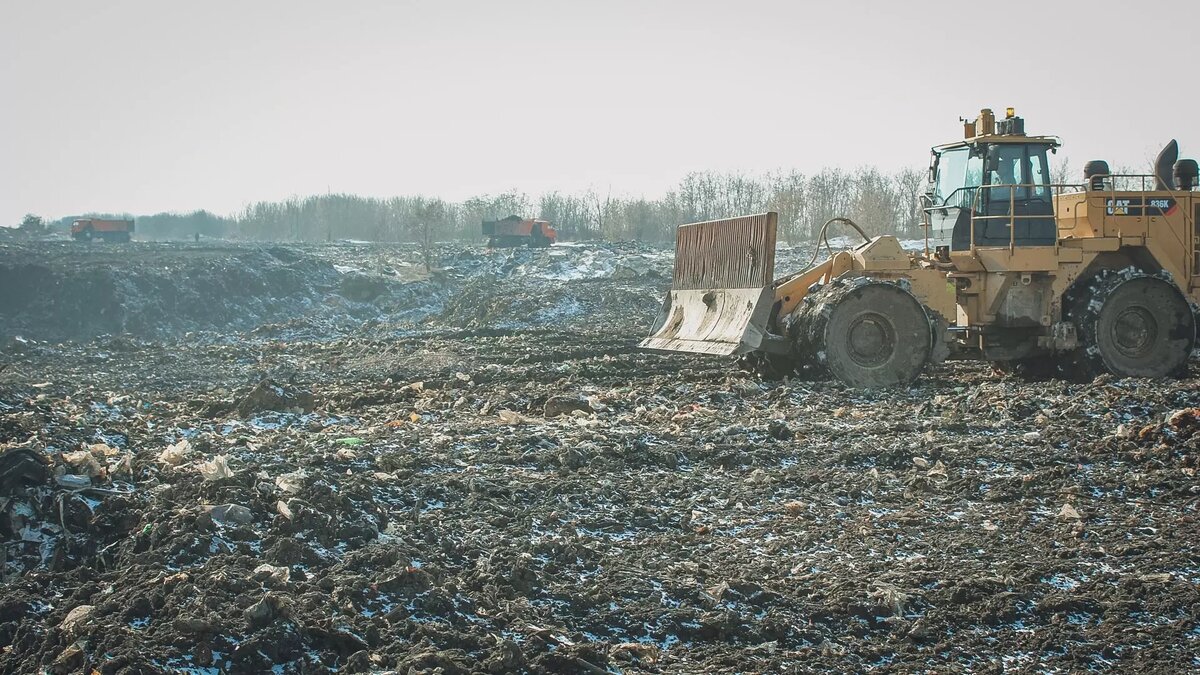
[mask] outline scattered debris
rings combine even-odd
[[[252,513],[249,508],[236,504],[224,504],[213,506],[205,506],[204,511],[208,513],[214,521],[239,524],[247,524],[253,521]]]
[[[71,490],[78,490],[90,487],[92,485],[92,481],[90,477],[86,475],[66,474],[55,476],[55,482],[62,487]]]
[[[629,336],[644,333],[669,282],[670,252],[632,244],[591,244],[491,253],[445,245],[440,277],[404,281],[404,248],[348,245],[213,247],[191,259],[170,245],[134,247],[155,264],[109,268],[98,252],[54,262],[0,245],[0,271],[30,262],[45,304],[0,302],[0,330],[7,368],[0,375],[0,569],[3,573],[0,672],[462,672],[599,673],[974,670],[1112,670],[1136,655],[1138,668],[1167,672],[1193,658],[1200,529],[1196,512],[1200,394],[1197,381],[1026,382],[975,364],[947,362],[902,391],[854,391],[826,381],[755,379],[723,359],[632,352]],[[381,284],[341,283],[335,265],[352,266]],[[57,294],[84,287],[113,289],[71,305]],[[81,284],[86,273],[117,282]],[[71,325],[58,316],[76,306]]]
[[[315,400],[311,392],[293,387],[286,387],[268,378],[260,381],[236,406],[236,411],[243,416],[249,416],[256,413],[273,411],[280,412],[307,413],[311,411],[315,404]]]
[[[79,605],[70,610],[59,626],[70,638],[78,637],[86,628],[89,617],[95,608],[93,605]]]
[[[557,416],[570,414],[576,411],[591,414],[595,412],[590,403],[586,398],[573,396],[559,395],[555,395],[547,399],[544,405],[543,413],[546,418],[552,418]]]
[[[191,443],[186,439],[184,439],[168,446],[158,455],[157,459],[165,465],[171,467],[177,467],[184,463],[192,451]]]
[[[498,411],[498,417],[502,423],[510,425],[519,425],[528,423],[530,420],[524,416],[511,410],[503,409]]]
[[[1082,520],[1082,516],[1070,503],[1064,503],[1060,509],[1058,515],[1061,520],[1076,521]]]
[[[228,464],[228,458],[224,455],[217,455],[211,460],[197,464],[197,469],[202,477],[207,481],[217,481],[232,477],[234,474]]]
[[[23,485],[30,486],[44,484],[48,476],[48,460],[42,452],[26,446],[14,446],[0,449],[0,496],[8,494],[18,487]]]
[[[274,481],[277,488],[285,495],[293,495],[298,493],[304,488],[304,482],[307,477],[307,473],[303,470],[298,470],[277,476]]]
[[[290,577],[290,568],[282,566],[275,566],[267,564],[262,564],[254,569],[255,578],[269,578],[280,583],[285,583],[289,581]]]

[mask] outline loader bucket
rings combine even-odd
[[[771,213],[684,225],[678,227],[672,288],[664,302],[651,334],[638,345],[645,349],[725,355],[745,353],[759,349],[764,340],[774,298],[773,282],[777,216]]]

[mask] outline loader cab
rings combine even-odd
[[[968,132],[985,131],[958,142],[932,148],[928,187],[923,200],[931,246],[952,251],[968,250],[973,247],[1052,246],[1057,238],[1050,173],[1049,156],[1059,146],[1056,138],[1024,136],[1022,118],[1011,116],[997,124],[993,120],[986,129],[979,129],[980,120],[968,124]]]

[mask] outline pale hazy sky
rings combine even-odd
[[[887,169],[926,164],[929,146],[959,138],[958,117],[1014,105],[1032,133],[1060,134],[1077,169],[1089,158],[1140,165],[1171,137],[1179,138],[1184,156],[1200,156],[1200,97],[1194,84],[1200,4],[1192,0],[1057,2],[934,2],[640,1],[316,2],[118,0],[75,2],[0,1],[0,224],[15,224],[26,211],[54,217],[92,211],[147,213],[205,208],[226,215],[253,201],[333,191],[378,196],[419,193],[457,199],[481,193],[597,190],[658,197],[688,171],[877,166]]]

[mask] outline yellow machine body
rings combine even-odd
[[[1175,186],[1161,165],[1152,176],[1118,176],[1092,171],[1080,185],[1050,185],[1047,154],[1059,145],[1057,138],[1025,136],[1022,121],[1010,111],[999,121],[988,110],[964,126],[965,140],[934,148],[930,188],[924,204],[927,241],[924,251],[905,251],[894,236],[877,236],[801,271],[773,279],[777,216],[771,213],[680,226],[677,240],[674,283],[653,330],[640,345],[649,349],[714,354],[771,354],[823,363],[832,347],[843,348],[850,371],[867,373],[857,381],[868,385],[904,382],[912,366],[881,357],[928,340],[929,361],[952,354],[1009,363],[1076,352],[1119,374],[1160,374],[1148,349],[1168,350],[1176,362],[1195,345],[1195,314],[1200,295],[1200,192],[1194,191],[1194,161],[1175,162]],[[903,317],[893,320],[891,305],[911,314],[905,302],[910,295],[929,320],[928,336]],[[946,175],[963,170],[958,187]],[[875,377],[870,372],[890,370],[905,373]],[[856,278],[854,289],[832,290]]]

